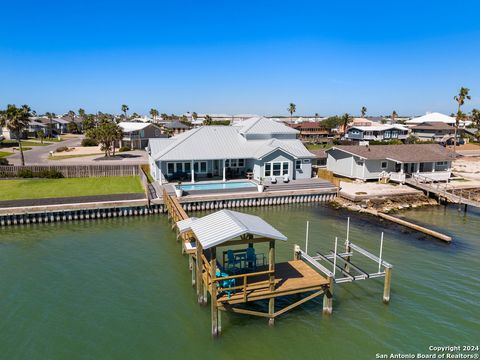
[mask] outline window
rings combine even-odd
[[[186,162],[185,164],[184,162],[184,172],[191,172],[191,164],[190,162]]]
[[[225,161],[225,167],[229,167],[230,165],[230,160],[228,159],[226,160]]]
[[[194,162],[194,172],[198,172],[198,162]]]
[[[301,170],[301,164],[302,164],[301,160],[296,160],[295,163],[295,169],[297,170]]]
[[[159,137],[160,135],[160,130],[159,129],[155,129],[155,137]]]
[[[307,163],[306,164],[310,163],[310,159],[303,159],[303,163]]]
[[[441,162],[436,162],[436,165],[440,166],[444,166],[448,164],[447,163],[446,161],[439,161]]]
[[[388,164],[387,165],[387,161],[382,161],[381,163],[381,167],[382,169],[386,169]]]
[[[271,163],[265,163],[265,177],[267,177],[271,176]]]
[[[167,163],[167,174],[173,174],[174,172],[174,163]]]
[[[207,163],[205,162],[200,162],[200,173],[206,173],[207,171]]]
[[[279,162],[274,162],[273,165],[273,176],[280,176],[281,174],[281,163]]]
[[[283,162],[282,165],[282,175],[287,175],[289,172],[289,162]]]
[[[143,139],[144,135],[144,130],[141,130],[140,133],[140,137],[142,137]]]
[[[245,159],[239,159],[238,162],[238,166],[240,167],[244,167],[245,165]]]
[[[233,167],[237,167],[237,159],[232,159],[231,162],[230,166]]]

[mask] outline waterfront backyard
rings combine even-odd
[[[213,340],[210,334],[210,309],[197,304],[186,257],[180,256],[180,247],[164,215],[11,227],[0,229],[0,260],[3,269],[0,275],[0,305],[2,312],[0,347],[4,358],[204,358],[262,358],[344,359],[348,358],[371,359],[379,352],[428,352],[429,345],[450,345],[475,344],[479,336],[480,309],[476,296],[480,291],[478,280],[480,269],[478,233],[480,226],[480,212],[474,209],[465,214],[452,207],[432,207],[402,212],[401,216],[449,234],[455,239],[450,245],[369,217],[332,209],[325,205],[306,204],[273,207],[249,208],[239,210],[260,216],[290,238],[289,242],[277,246],[277,260],[291,260],[294,242],[304,245],[305,221],[310,220],[310,253],[332,249],[334,236],[344,239],[347,215],[351,216],[351,240],[374,253],[378,253],[380,232],[385,231],[384,258],[393,265],[392,296],[389,306],[382,303],[383,282],[379,279],[335,286],[332,317],[322,316],[322,298],[313,300],[277,319],[274,327],[268,327],[266,319],[233,314],[224,314],[222,337]]]
[[[0,180],[0,201],[7,200],[36,199],[70,197],[92,196],[97,195],[126,194],[143,193],[143,188],[138,176],[131,176],[115,177],[110,177],[69,178],[53,179],[26,179]]]

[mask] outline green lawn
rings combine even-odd
[[[138,176],[128,176],[126,177],[108,177],[86,178],[45,179],[0,180],[0,200],[32,199],[83,196],[134,193],[143,193],[144,191]]]
[[[12,153],[10,152],[4,152],[0,151],[0,158],[6,157],[10,155],[12,155]]]
[[[61,155],[49,156],[48,160],[61,160],[75,158],[93,156],[97,156],[104,155],[104,153],[94,153],[90,154],[79,154],[73,155],[75,154],[69,155]]]

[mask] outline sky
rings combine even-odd
[[[4,1],[0,5],[0,109],[9,104],[27,104],[38,113],[49,111],[60,113],[83,108],[92,113],[98,111],[119,113],[121,104],[128,104],[131,112],[147,114],[151,107],[162,113],[252,113],[264,115],[288,115],[287,108],[290,102],[296,103],[298,115],[318,114],[325,116],[344,113],[359,114],[361,106],[366,106],[370,115],[390,114],[394,110],[401,115],[421,115],[428,111],[437,111],[449,114],[457,110],[453,97],[462,85],[469,88],[473,99],[465,104],[464,112],[480,105],[480,1],[468,0],[459,2],[433,1],[259,1],[174,1]]]

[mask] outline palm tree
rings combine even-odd
[[[464,115],[461,111],[461,106],[464,105],[465,100],[469,100],[472,98],[469,94],[469,89],[464,87],[462,87],[459,91],[458,95],[454,96],[454,100],[458,103],[458,106],[456,120],[455,124],[454,141],[454,154],[456,154],[457,133],[460,121],[464,116]]]
[[[55,116],[56,116],[55,113],[51,112],[46,112],[45,115],[49,120],[48,135],[51,138],[53,138],[53,125],[52,121]]]
[[[84,109],[83,108],[79,108],[78,111],[79,118],[80,116],[82,119],[82,121],[85,117],[86,113]]]
[[[127,119],[127,112],[129,109],[128,105],[124,104],[121,106],[121,110],[124,114],[125,118],[126,121]]]
[[[192,113],[192,118],[195,120],[197,120],[198,116],[199,115],[195,112]]]
[[[364,118],[367,112],[367,108],[366,106],[362,106],[361,111],[361,117]]]
[[[394,110],[392,113],[391,117],[392,123],[395,123],[395,118],[399,116],[398,115],[396,111]]]
[[[67,114],[71,119],[71,121],[74,121],[74,118],[76,114],[75,113],[73,110],[69,110]]]
[[[296,111],[296,105],[294,103],[290,103],[288,108],[287,109],[287,110],[290,114],[290,121],[292,121],[293,112],[294,114]]]
[[[0,119],[0,127],[5,127],[14,133],[18,141],[21,155],[21,162],[22,166],[25,166],[25,162],[22,144],[21,141],[21,136],[24,130],[28,128],[30,122],[29,117],[31,116],[30,112],[31,110],[29,106],[25,105],[19,108],[14,105],[8,105],[6,111],[2,112]]]
[[[204,122],[203,120],[203,125],[204,125],[208,126],[212,124],[212,119],[210,115],[206,115],[205,118]]]
[[[157,110],[153,108],[151,109],[150,110],[150,115],[151,115],[153,120],[155,121],[157,116],[159,115],[159,114],[158,110]]]
[[[348,113],[346,113],[342,116],[343,126],[343,133],[346,134],[346,131],[348,123],[351,117],[350,116]]]

